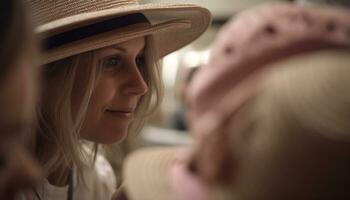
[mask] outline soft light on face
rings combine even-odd
[[[134,120],[136,110],[141,98],[147,91],[148,87],[141,72],[145,67],[144,57],[145,37],[134,39],[96,51],[94,55],[94,63],[102,66],[102,73],[98,80],[95,88],[91,97],[86,116],[81,133],[82,138],[99,143],[114,143],[120,141],[126,137],[130,123]],[[84,66],[80,66],[78,70],[78,74],[84,74],[79,72],[83,70]]]

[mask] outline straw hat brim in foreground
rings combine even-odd
[[[130,155],[127,159],[123,168],[123,173],[124,179],[123,186],[128,197],[132,200],[153,200],[157,199],[166,200],[176,200],[176,194],[173,190],[171,186],[170,173],[170,169],[172,165],[176,160],[179,153],[186,151],[186,147],[154,147],[152,148],[146,148],[135,152]]]
[[[72,41],[64,43],[49,49],[45,49],[42,64],[45,64],[88,51],[94,50],[123,42],[135,38],[149,35],[153,35],[155,40],[156,50],[159,56],[162,57],[188,44],[200,36],[208,27],[211,21],[211,14],[207,9],[191,4],[164,4],[135,4],[124,6],[117,6],[114,8],[99,8],[95,10],[72,15],[68,13],[66,17],[59,18],[49,21],[44,17],[50,18],[50,14],[46,9],[44,13],[39,13],[40,18],[37,16],[39,24],[36,31],[44,41],[53,37],[59,37],[63,34],[72,34],[68,37],[73,37]],[[133,14],[143,14],[149,23],[137,23],[120,27],[113,27],[114,20]],[[102,27],[103,31],[96,30],[95,26]],[[93,34],[86,33],[86,30],[92,30]],[[107,22],[109,25],[102,24]],[[82,29],[84,34],[81,36]]]

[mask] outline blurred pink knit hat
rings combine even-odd
[[[222,28],[213,46],[210,60],[208,65],[199,70],[190,86],[188,101],[191,108],[191,119],[190,123],[191,132],[208,132],[231,112],[249,97],[249,93],[244,93],[235,94],[237,88],[255,72],[280,60],[295,55],[315,51],[330,49],[346,49],[350,51],[350,10],[336,7],[304,7],[289,3],[278,3],[276,4],[264,5],[244,12],[235,17]],[[124,177],[126,191],[131,200],[152,200],[156,199],[169,200],[203,200],[207,198],[208,186],[195,174],[189,170],[189,157],[193,155],[192,146],[180,148],[152,148],[135,152],[129,156],[124,167]],[[208,157],[213,162],[217,162],[218,157]]]
[[[222,28],[213,46],[208,65],[199,70],[191,83],[189,90],[188,100],[191,110],[191,120],[190,124],[192,131],[196,127],[204,127],[199,129],[204,130],[209,128],[228,112],[227,108],[222,106],[218,106],[228,93],[232,92],[244,80],[255,72],[269,65],[282,59],[293,55],[333,48],[350,48],[350,10],[342,7],[316,6],[303,7],[289,3],[277,3],[270,5],[260,6],[242,13],[237,17],[234,18]],[[245,97],[238,95],[236,104],[239,105]]]

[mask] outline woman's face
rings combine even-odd
[[[81,133],[82,138],[99,143],[114,143],[119,141],[126,137],[129,125],[134,120],[136,109],[142,96],[147,92],[148,87],[141,73],[142,69],[146,67],[144,60],[145,38],[141,37],[95,51],[94,57],[94,64],[101,64],[103,68],[101,75],[97,81],[96,86],[92,94],[88,107],[86,116]],[[84,66],[79,66],[77,81],[84,79]],[[79,95],[74,98],[81,98]],[[82,89],[85,86],[81,85]],[[73,98],[73,102],[76,102]]]
[[[35,83],[33,75],[34,70],[31,61],[31,57],[18,56],[17,60],[7,73],[3,77],[0,84],[0,95],[1,93],[0,104],[1,115],[0,118],[0,199],[13,199],[18,191],[34,187],[37,182],[40,178],[40,173],[39,168],[24,146],[28,142],[29,136],[27,132],[30,130],[30,126],[32,122],[35,99]]]

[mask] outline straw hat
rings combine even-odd
[[[129,200],[191,200],[205,200],[207,188],[198,178],[187,170],[187,162],[190,158],[191,149],[187,146],[179,146],[177,147],[159,147],[147,148],[134,152],[131,156],[127,158],[123,173],[124,177],[125,177],[123,185],[124,188]]]
[[[176,157],[176,153],[181,150],[181,148],[171,147],[168,148],[161,147],[157,148],[149,148],[134,152],[131,157],[127,158],[123,173],[124,177],[126,178],[123,185],[130,200],[157,200],[155,199],[164,200],[176,200],[175,196],[173,196],[174,192],[170,186],[169,173],[170,167],[173,162],[175,162]],[[147,157],[147,162],[143,162],[145,161],[144,157]]]
[[[257,70],[264,68],[283,59],[291,58],[295,55],[333,49],[350,51],[350,13],[347,9],[327,7],[304,7],[288,3],[280,3],[261,6],[241,13],[223,27],[218,36],[211,52],[211,57],[208,65],[199,70],[190,86],[189,99],[191,106],[191,112],[199,113],[191,122],[191,131],[200,134],[211,134],[210,130],[222,121],[245,99],[244,94],[235,92],[235,88],[242,86],[249,76]],[[197,188],[202,188],[202,196],[198,198],[189,198],[194,195],[187,189],[187,195],[179,194],[179,190],[174,183],[175,176],[171,171],[181,151],[171,148],[155,148],[153,149],[140,150],[129,156],[124,167],[125,189],[131,200],[149,200],[153,199],[172,200],[178,199],[183,200],[203,200],[207,198],[208,190],[204,182]],[[216,157],[209,155],[206,159],[215,162]],[[197,147],[193,146],[186,150],[191,155],[192,149]],[[186,168],[184,168],[184,172],[190,173],[188,163]],[[186,190],[186,184],[182,184],[182,190]],[[208,99],[213,100],[208,104],[204,104]],[[200,159],[201,155],[194,155]],[[207,106],[198,107],[199,104]],[[200,181],[200,177],[194,178]],[[202,168],[208,167],[198,165]],[[206,138],[208,143],[210,138]],[[189,182],[194,181],[189,178]]]
[[[43,64],[51,62],[84,52],[101,48],[142,36],[151,35],[155,36],[157,51],[161,57],[174,51],[184,46],[199,37],[208,27],[211,21],[211,14],[207,9],[191,4],[169,4],[163,3],[145,4],[141,4],[136,0],[57,0],[53,1],[45,0],[28,0],[31,7],[38,26],[36,30],[44,41],[45,47]]]

